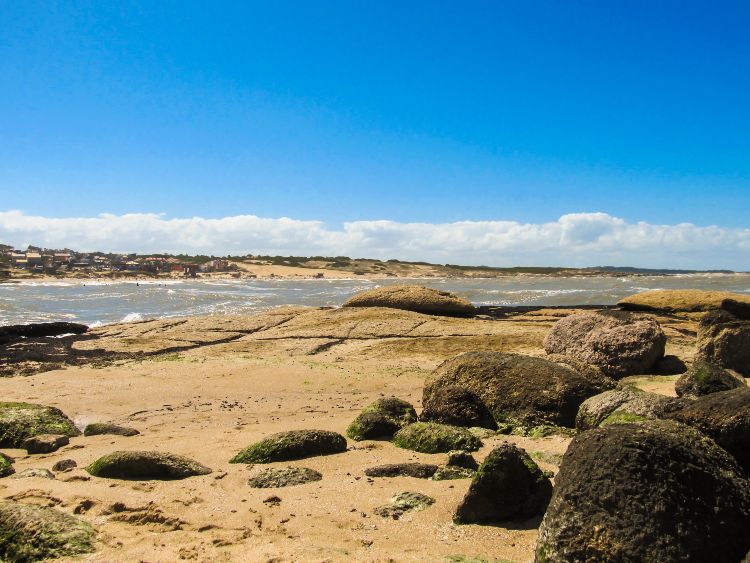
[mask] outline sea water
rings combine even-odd
[[[687,274],[663,276],[591,276],[569,277],[520,276],[478,279],[452,278],[445,279],[435,278],[371,280],[366,279],[234,280],[176,280],[116,281],[66,280],[47,282],[22,281],[17,283],[0,283],[0,325],[35,322],[68,321],[94,325],[118,322],[130,322],[151,318],[216,314],[251,314],[282,305],[339,306],[354,293],[367,289],[398,283],[414,283],[457,293],[477,305],[610,305],[629,295],[650,289],[702,289],[750,293],[750,274]]]

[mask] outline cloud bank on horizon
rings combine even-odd
[[[750,228],[730,228],[689,224],[661,225],[640,222],[632,223],[602,212],[566,214],[555,221],[541,223],[524,223],[506,220],[441,223],[406,223],[383,220],[345,222],[340,229],[330,228],[320,221],[238,215],[214,219],[197,217],[172,219],[155,213],[101,214],[95,217],[57,218],[29,215],[17,210],[0,211],[0,242],[23,248],[30,244],[50,248],[70,248],[82,251],[243,255],[247,254],[348,256],[366,258],[413,260],[470,265],[513,266],[592,266],[609,265],[666,268],[750,270]]]

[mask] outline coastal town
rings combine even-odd
[[[10,245],[0,244],[0,278],[9,278],[16,275],[28,274],[32,275],[65,276],[77,273],[104,275],[108,274],[137,275],[153,275],[166,274],[190,277],[196,277],[199,273],[234,272],[238,270],[238,266],[225,259],[206,256],[200,257],[187,257],[164,255],[146,255],[93,252],[79,252],[68,249],[46,249],[29,245],[25,250],[19,250]]]

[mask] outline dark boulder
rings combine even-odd
[[[248,446],[231,459],[229,463],[270,463],[280,461],[291,461],[316,456],[336,454],[346,451],[347,446],[346,439],[338,433],[325,430],[295,430],[275,434]]]
[[[80,431],[75,426],[73,422],[60,410],[54,407],[18,402],[0,402],[0,447],[15,448],[21,448],[23,443],[27,438],[42,434],[58,434],[72,437],[80,435]]]
[[[624,311],[580,312],[564,318],[554,324],[544,341],[545,351],[550,354],[560,354],[572,357],[581,362],[598,367],[606,375],[617,379],[631,375],[648,374],[664,355],[666,337],[658,322],[651,317],[635,315]]]
[[[356,441],[368,439],[391,439],[398,430],[407,425],[417,421],[417,416],[414,407],[406,401],[393,397],[379,399],[367,406],[348,427],[346,431],[347,436]]]
[[[601,392],[602,388],[570,368],[544,359],[528,356],[498,352],[468,352],[443,362],[426,381],[423,393],[423,404],[430,404],[433,396],[440,389],[450,386],[459,386],[470,390],[482,400],[498,423],[511,421],[525,426],[553,425],[573,427],[578,408],[585,399]]]
[[[664,417],[684,423],[702,432],[714,440],[719,445],[735,457],[738,462],[745,470],[746,474],[750,476],[750,387],[744,386],[736,389],[714,393],[699,397],[693,401],[685,401],[681,408],[664,416]]]
[[[52,466],[52,470],[56,472],[67,472],[77,467],[77,461],[70,459],[65,459],[57,462]]]
[[[583,432],[573,439],[564,457],[555,481],[554,493],[541,525],[536,551],[536,562],[605,561],[615,563],[642,561],[697,561],[734,562],[741,560],[750,547],[750,485],[731,456],[712,441],[693,429],[670,421],[650,421],[646,423],[611,425]]]
[[[174,454],[151,451],[117,451],[100,458],[86,468],[87,472],[94,476],[107,478],[135,480],[174,480],[187,478],[192,476],[205,475],[211,473],[211,469],[187,457]]]
[[[705,314],[698,326],[696,359],[712,363],[724,368],[734,370],[744,376],[750,376],[750,321],[739,319],[733,315],[724,311],[719,311]]]
[[[730,372],[714,364],[701,360],[697,360],[691,367],[688,372],[678,379],[675,384],[675,390],[678,396],[696,397],[740,387],[747,386],[745,379]]]
[[[469,452],[461,450],[450,451],[448,455],[447,465],[453,467],[459,467],[473,470],[477,470],[479,466],[476,460]]]
[[[88,326],[82,324],[66,322],[52,322],[48,323],[33,323],[21,325],[10,325],[0,327],[0,345],[6,344],[22,338],[33,338],[57,336],[65,334],[83,334],[88,330]]]
[[[526,519],[543,513],[550,499],[552,492],[552,485],[542,471],[524,450],[511,444],[504,444],[492,450],[480,466],[463,500],[455,512],[454,521],[461,524],[487,522],[498,522]]]
[[[465,387],[450,385],[435,390],[424,404],[420,420],[428,421],[457,426],[472,427],[481,427],[496,430],[497,426],[488,408],[476,394]]]

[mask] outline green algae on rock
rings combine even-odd
[[[355,419],[349,426],[346,431],[347,436],[356,441],[368,439],[390,439],[401,428],[418,420],[414,407],[406,401],[393,397],[379,399],[367,406]]]
[[[477,451],[482,445],[481,440],[473,435],[466,429],[462,427],[456,427],[430,422],[418,422],[409,425],[399,430],[394,437],[393,443],[399,447],[423,453],[445,453],[455,450]]]
[[[80,431],[76,428],[73,422],[60,410],[54,407],[20,402],[0,402],[0,447],[13,448],[20,448],[26,439],[40,434],[57,434],[72,437],[80,435]]]
[[[187,457],[174,454],[151,451],[117,451],[100,458],[85,468],[88,473],[94,476],[107,478],[133,480],[174,480],[212,473],[211,469]]]
[[[85,554],[94,551],[94,531],[88,523],[53,508],[25,504],[14,502],[0,501],[0,560],[22,562],[38,561]]]
[[[681,376],[675,383],[675,390],[678,396],[696,397],[740,387],[747,386],[745,379],[713,363],[702,360],[697,360],[686,373]]]
[[[255,488],[274,488],[299,485],[311,482],[320,481],[322,478],[322,474],[314,470],[303,467],[288,467],[284,468],[269,468],[265,469],[258,474],[250,478],[248,482],[249,486]]]
[[[386,464],[365,469],[364,474],[370,477],[397,477],[401,476],[427,479],[433,476],[438,469],[437,465],[413,462],[404,463]]]
[[[230,460],[230,463],[270,463],[280,461],[289,461],[323,455],[328,455],[345,452],[347,446],[346,439],[338,433],[325,430],[294,430],[271,435],[253,444],[242,450]]]
[[[467,468],[447,465],[449,466],[439,467],[432,477],[434,481],[452,480],[461,479],[472,478],[476,475],[476,470]]]
[[[12,464],[13,460],[10,456],[0,453],[0,478],[5,477],[14,473],[15,471]]]

